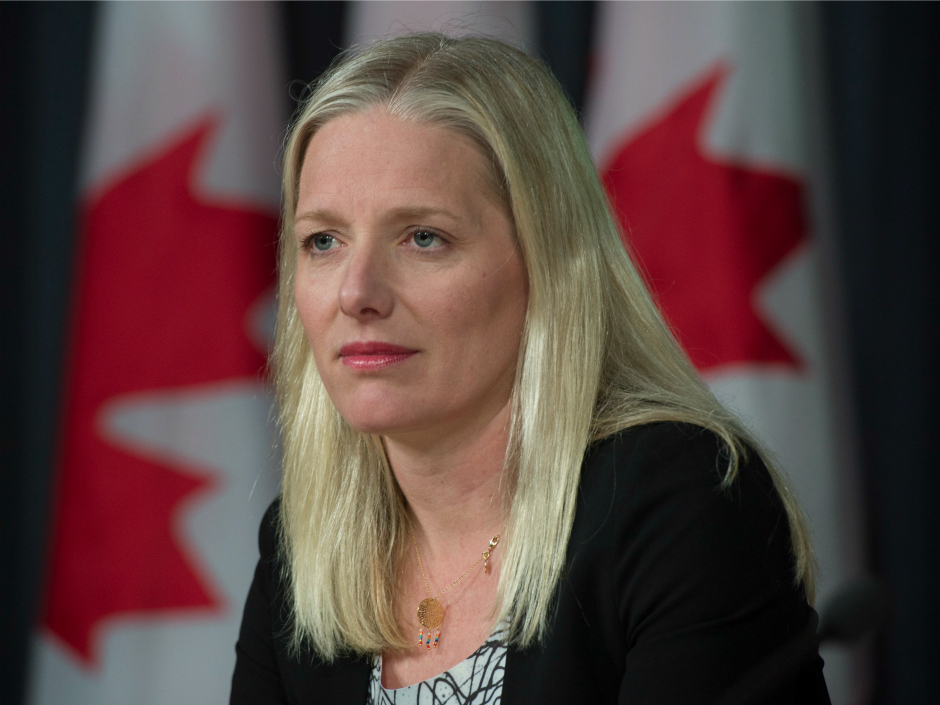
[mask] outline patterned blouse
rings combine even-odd
[[[425,681],[398,689],[385,689],[381,683],[381,655],[375,656],[370,677],[367,705],[499,705],[501,698],[507,649],[503,639],[503,626],[498,626],[489,638],[470,656],[450,669]]]

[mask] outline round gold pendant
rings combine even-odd
[[[437,599],[429,597],[423,600],[419,605],[417,609],[417,615],[419,623],[424,627],[428,629],[437,629],[442,625],[444,618],[444,608]]]

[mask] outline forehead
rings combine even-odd
[[[482,198],[490,201],[495,198],[486,161],[477,145],[455,130],[442,126],[403,119],[390,114],[383,108],[375,108],[366,112],[343,115],[330,120],[318,130],[308,145],[301,169],[297,210],[301,212],[314,208],[361,204],[366,197],[373,204],[386,204],[390,207],[414,204],[415,199],[425,205],[446,205],[452,207]]]

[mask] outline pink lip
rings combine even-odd
[[[415,354],[416,350],[388,343],[373,341],[366,341],[347,344],[340,349],[340,357],[343,364],[354,369],[367,370],[376,369],[389,366],[405,360]]]

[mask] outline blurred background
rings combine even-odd
[[[272,330],[280,148],[291,112],[340,50],[394,33],[427,29],[498,36],[547,61],[575,106],[630,248],[690,357],[719,397],[742,415],[780,460],[809,516],[819,560],[817,608],[822,616],[827,681],[834,703],[940,703],[940,383],[940,250],[940,10],[936,3],[691,3],[515,2],[20,3],[0,2],[0,469],[0,702],[7,704],[226,702],[241,608],[257,558],[256,527],[278,484],[278,460],[264,365]]]

